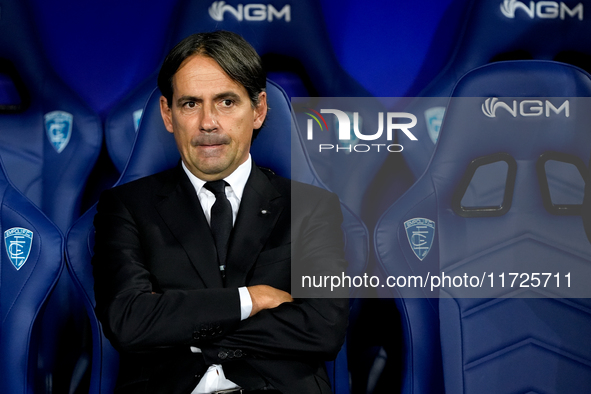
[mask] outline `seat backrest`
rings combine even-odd
[[[322,187],[322,183],[310,166],[298,134],[291,131],[295,124],[292,115],[289,99],[284,91],[272,81],[267,81],[267,90],[269,111],[263,128],[251,146],[251,154],[257,165],[268,168],[280,175]],[[108,393],[114,386],[117,369],[117,354],[103,334],[101,326],[94,313],[94,298],[91,262],[94,244],[94,236],[92,221],[96,211],[95,205],[72,227],[67,237],[67,259],[69,268],[85,298],[88,312],[91,317],[93,329],[93,368],[91,382],[91,393]],[[177,165],[180,158],[174,138],[165,128],[161,117],[159,104],[160,92],[155,88],[145,107],[131,156],[117,184],[121,184],[168,169]],[[348,381],[346,365],[342,366],[342,354],[339,360],[339,367],[333,369],[333,379],[338,379],[339,387],[343,386],[343,381]],[[345,228],[354,228],[359,233],[359,223],[345,213]],[[292,168],[292,155],[298,157],[300,165]],[[350,236],[351,242],[358,242],[360,236]],[[348,393],[342,389],[340,393]],[[367,245],[367,235],[364,241]]]
[[[86,182],[98,158],[102,143],[102,128],[100,120],[50,69],[41,49],[26,1],[10,1],[0,3],[0,64],[6,65],[3,79],[8,87],[16,86],[17,92],[9,96],[0,106],[0,155],[4,164],[4,171],[15,187],[46,214],[53,223],[64,233],[80,215]],[[72,286],[69,276],[63,275],[51,296],[41,324],[43,333],[39,345],[39,366],[37,372],[38,390],[66,390],[72,378],[73,361],[82,350],[83,332],[72,325],[83,326],[85,317],[83,308],[71,294]],[[58,342],[67,344],[58,347]]]
[[[7,174],[16,187],[37,205],[64,233],[80,214],[83,192],[88,178],[98,157],[102,142],[102,127],[99,119],[47,66],[48,62],[44,58],[30,16],[26,11],[24,2],[6,2],[1,5],[0,34],[0,62],[8,65],[10,71],[5,74],[20,90],[20,102],[0,105],[0,151]]]
[[[273,0],[264,4],[246,4],[238,0],[205,2],[196,0],[186,2],[179,2],[174,14],[174,21],[171,25],[176,27],[171,36],[170,49],[184,38],[194,33],[218,30],[228,30],[242,35],[257,51],[263,60],[263,64],[270,78],[280,84],[290,96],[364,97],[370,94],[343,70],[334,54],[318,3],[312,0],[302,0],[294,3],[283,0]],[[109,154],[118,170],[122,171],[129,155],[142,108],[152,90],[156,85],[156,72],[113,109],[107,120],[105,132]]]
[[[454,286],[449,281],[445,288],[398,288],[396,294],[402,307],[408,344],[406,385],[419,385],[424,363],[437,368],[430,359],[441,354],[446,392],[461,393],[534,392],[560,393],[585,391],[591,382],[591,347],[585,332],[591,328],[591,303],[580,287],[564,288],[567,272],[583,277],[590,274],[591,246],[585,237],[580,216],[584,185],[591,148],[591,136],[586,127],[591,118],[588,108],[591,92],[591,77],[581,69],[561,63],[531,60],[494,63],[475,69],[462,78],[453,91],[432,161],[420,179],[382,216],[375,233],[375,246],[380,264],[386,275],[432,277],[477,277],[484,287]],[[559,274],[562,281],[560,289],[550,283],[541,287],[535,280],[535,272]],[[510,273],[519,273],[519,282],[502,281],[502,273],[508,280]],[[425,352],[423,338],[430,338],[431,348]],[[424,327],[425,320],[439,324]]]
[[[469,10],[456,47],[446,66],[427,86],[420,94],[421,98],[410,111],[417,114],[418,120],[417,126],[413,129],[418,133],[418,142],[405,149],[404,158],[417,179],[426,168],[431,157],[450,94],[457,81],[470,70],[492,62],[506,60],[553,60],[572,64],[591,72],[591,23],[586,19],[584,2],[553,2],[510,0],[473,0],[468,3]]]
[[[35,386],[34,377],[38,359],[38,346],[40,331],[40,319],[50,293],[54,287],[63,268],[63,238],[60,232],[47,217],[43,214],[10,183],[0,165],[0,231],[3,235],[0,250],[0,376],[0,392],[20,394],[39,392],[45,388]]]

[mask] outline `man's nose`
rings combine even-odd
[[[200,129],[205,132],[211,132],[216,130],[218,126],[217,120],[217,116],[215,112],[215,108],[211,105],[204,105],[203,112],[201,120]]]

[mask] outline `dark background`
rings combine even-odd
[[[171,27],[174,7],[179,0],[103,0],[99,1],[81,0],[23,0],[28,3],[40,36],[42,45],[50,64],[67,84],[74,90],[98,113],[104,117],[110,108],[128,92],[157,68],[164,53],[166,31]],[[404,1],[400,0],[318,0],[318,6],[322,9],[334,52],[345,70],[375,96],[392,97],[417,94],[435,75],[442,67],[447,59],[461,22],[459,12],[466,1],[435,0]]]

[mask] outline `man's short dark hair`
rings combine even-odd
[[[172,49],[165,59],[158,76],[158,86],[170,107],[172,103],[173,89],[172,80],[182,63],[192,55],[200,54],[214,59],[231,79],[245,87],[254,108],[258,104],[260,92],[265,91],[266,83],[266,76],[259,56],[252,46],[243,38],[239,35],[228,31],[214,31],[216,32],[197,33],[185,38]]]

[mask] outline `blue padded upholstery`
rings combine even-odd
[[[50,293],[54,287],[63,268],[63,238],[56,226],[11,184],[0,165],[0,233],[4,234],[0,248],[0,375],[0,392],[19,394],[43,392],[44,387],[36,387],[34,376],[37,365],[37,354],[40,331],[40,319]]]
[[[406,162],[416,179],[426,169],[434,149],[434,143],[447,101],[457,81],[470,70],[492,62],[506,60],[553,60],[572,64],[591,72],[591,24],[585,19],[580,20],[586,5],[582,2],[560,2],[548,3],[508,0],[470,0],[464,25],[452,56],[445,67],[420,94],[421,100],[409,111],[416,114],[419,121],[413,130],[417,132],[418,141],[405,147],[404,156]]]
[[[9,65],[7,76],[17,88],[21,103],[6,102],[0,108],[0,155],[4,164],[4,169],[13,184],[51,219],[64,234],[80,214],[86,182],[99,155],[102,142],[102,128],[100,120],[48,67],[48,62],[43,56],[36,32],[26,6],[26,1],[10,1],[1,3],[0,34],[0,63]],[[73,285],[68,275],[63,275],[51,296],[42,324],[44,333],[39,346],[40,355],[38,377],[40,384],[59,391],[68,389],[76,360],[81,352],[83,337],[84,309],[72,295]],[[59,340],[66,344],[57,349]],[[58,333],[62,338],[56,340]]]
[[[368,98],[361,99],[335,98],[294,99],[294,105],[300,138],[311,160],[311,164],[322,181],[329,189],[336,193],[347,206],[357,215],[361,216],[366,204],[366,194],[371,185],[375,180],[377,172],[387,158],[398,154],[386,152],[386,148],[382,148],[380,153],[373,151],[366,153],[353,152],[351,146],[358,144],[392,144],[394,141],[386,141],[386,132],[378,139],[370,141],[358,140],[354,134],[351,140],[338,140],[338,123],[335,115],[325,113],[324,118],[327,123],[327,131],[315,131],[312,139],[307,139],[307,121],[311,119],[309,106],[317,112],[324,108],[333,108],[349,113],[348,117],[352,122],[354,112],[359,113],[361,132],[368,135],[375,133],[379,128],[379,112],[385,112],[384,106],[378,99]],[[331,145],[337,148],[319,152],[319,144]]]
[[[265,10],[249,8],[248,15],[269,16],[271,7],[280,13],[288,6],[290,10],[290,21],[286,22],[285,15],[278,16],[273,12],[273,21],[249,21],[242,16],[249,5],[239,0],[208,2],[193,0],[186,2],[179,2],[175,14],[169,49],[186,37],[194,33],[218,30],[229,30],[242,35],[258,52],[268,73],[269,78],[277,82],[287,91],[289,96],[363,97],[369,95],[365,89],[344,71],[333,52],[319,4],[312,0],[301,0],[297,2],[291,2],[284,0],[273,0],[265,3]],[[129,155],[135,137],[134,118],[133,114],[142,109],[149,96],[156,84],[157,73],[154,73],[116,106],[108,116],[105,129],[107,145],[110,157],[118,170],[122,171]],[[241,10],[242,21],[238,21],[231,11],[227,11],[228,7]],[[216,20],[211,16],[223,12],[223,20]]]
[[[117,372],[118,357],[116,352],[105,338],[100,325],[94,313],[94,299],[91,257],[93,253],[94,237],[92,221],[97,209],[94,205],[72,228],[67,236],[67,260],[71,271],[84,295],[88,312],[91,316],[93,328],[93,366],[91,388],[91,393],[109,393],[113,388]],[[251,154],[257,165],[268,168],[280,175],[288,177],[319,186],[323,186],[312,169],[303,165],[291,169],[291,145],[302,146],[296,134],[292,134],[291,129],[293,122],[290,103],[286,94],[278,85],[271,81],[267,81],[268,104],[270,109],[264,126],[252,145]],[[123,173],[117,184],[122,184],[176,166],[180,158],[174,138],[165,128],[161,117],[159,105],[160,91],[155,89],[146,105],[132,153]],[[348,393],[348,373],[346,367],[345,351],[342,350],[336,362],[329,365],[335,387],[341,387],[340,393]],[[299,163],[309,164],[305,152],[296,148],[292,153],[300,158]],[[349,217],[349,223],[346,218],[344,225],[355,229],[356,222]]]
[[[591,260],[591,245],[586,238],[579,212],[556,215],[544,202],[542,182],[538,181],[537,163],[545,152],[554,152],[588,162],[591,150],[591,136],[586,127],[591,119],[587,106],[571,99],[569,119],[563,112],[559,116],[539,117],[514,116],[499,108],[494,119],[484,115],[487,97],[511,102],[509,98],[544,97],[562,104],[564,97],[591,97],[591,80],[589,75],[576,67],[556,62],[531,60],[493,63],[476,69],[461,79],[454,89],[433,158],[423,175],[382,217],[375,231],[375,246],[383,272],[388,275],[423,275],[443,272],[453,276],[472,269],[481,272],[523,272],[524,267],[567,273],[575,266],[588,267]],[[586,392],[591,386],[591,342],[587,334],[591,328],[591,303],[589,299],[541,298],[509,298],[402,298],[398,299],[404,324],[407,345],[404,393],[443,392],[441,381],[430,381],[432,376],[439,376],[443,370],[445,393],[551,393]],[[458,187],[470,163],[475,159],[499,154],[514,157],[514,187],[511,204],[500,204],[508,209],[496,216],[466,217],[457,213]],[[433,246],[421,262],[411,249],[404,223],[413,217],[433,220],[435,227]],[[397,296],[416,297],[425,295],[408,288],[398,288]],[[498,297],[506,296],[519,289],[497,284]],[[583,182],[566,192],[582,196]],[[539,297],[546,290],[530,288],[530,295]],[[441,295],[453,296],[458,290],[441,289]],[[586,169],[583,164],[579,178],[585,178]]]
[[[119,357],[117,352],[105,337],[101,326],[94,312],[95,302],[93,286],[94,282],[91,263],[94,245],[94,233],[93,220],[96,213],[96,204],[82,215],[70,229],[66,237],[66,260],[68,269],[89,316],[92,336],[92,349],[89,394],[111,394],[115,386],[119,362]]]
[[[12,182],[47,215],[64,233],[80,214],[82,197],[86,182],[98,157],[102,142],[102,127],[99,119],[47,66],[47,62],[41,54],[41,49],[23,2],[4,2],[2,6],[2,17],[0,21],[0,58],[10,63],[18,76],[14,77],[22,81],[25,99],[22,108],[0,107],[0,154],[4,162],[5,170]],[[65,141],[69,125],[72,130],[67,144],[52,143],[47,134],[51,132],[56,135],[62,134]],[[50,118],[57,110],[72,115],[71,120],[66,116]],[[44,120],[49,113],[49,119]]]
[[[114,107],[108,115],[105,121],[105,141],[110,158],[119,173],[122,174],[128,161],[130,155],[134,144],[142,115],[147,101],[157,85],[157,72],[149,77],[118,103]]]

